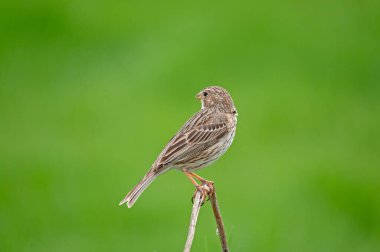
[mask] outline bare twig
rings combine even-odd
[[[190,223],[187,240],[185,245],[184,252],[190,252],[195,232],[195,228],[200,209],[204,201],[207,193],[208,194],[212,205],[213,210],[217,225],[217,232],[220,239],[223,252],[229,252],[227,244],[226,236],[224,227],[217,200],[216,195],[215,188],[213,182],[208,182],[199,186],[196,191],[193,200],[193,206],[192,210]]]
[[[193,200],[193,206],[192,210],[190,223],[187,240],[185,246],[184,252],[190,252],[191,247],[193,240],[195,232],[195,228],[199,212],[201,206],[204,200],[205,195],[199,190],[197,190]]]
[[[216,191],[214,186],[212,183],[211,187],[210,200],[212,205],[213,211],[217,225],[217,233],[220,239],[221,244],[223,252],[229,252],[229,251],[227,243],[226,235],[222,218],[220,212],[218,203],[216,195]]]

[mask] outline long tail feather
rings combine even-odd
[[[131,208],[136,201],[147,187],[152,183],[154,179],[158,177],[161,173],[158,173],[151,171],[142,179],[142,181],[135,186],[119,204],[120,205],[127,203],[128,208]]]

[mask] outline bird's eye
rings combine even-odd
[[[233,114],[236,114],[236,110],[235,111],[234,109]]]
[[[203,94],[205,97],[209,94],[207,92],[203,92]]]

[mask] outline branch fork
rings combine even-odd
[[[192,199],[193,205],[188,233],[187,240],[185,245],[184,252],[190,252],[195,232],[196,224],[200,209],[206,200],[207,196],[211,203],[212,207],[217,226],[217,233],[220,239],[222,250],[224,252],[229,252],[226,237],[224,226],[220,212],[219,207],[216,196],[216,192],[214,182],[210,181],[205,181],[200,185],[196,187],[196,190]]]

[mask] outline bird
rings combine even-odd
[[[130,209],[146,188],[159,176],[170,170],[178,170],[184,173],[190,180],[193,185],[198,188],[199,186],[196,180],[205,183],[210,182],[193,172],[208,166],[221,157],[231,145],[235,136],[238,114],[232,98],[226,89],[218,86],[210,86],[205,88],[196,94],[196,99],[200,100],[202,106],[200,110],[191,117],[171,139],[164,148],[141,181],[131,190],[119,204],[120,205],[126,204]]]

